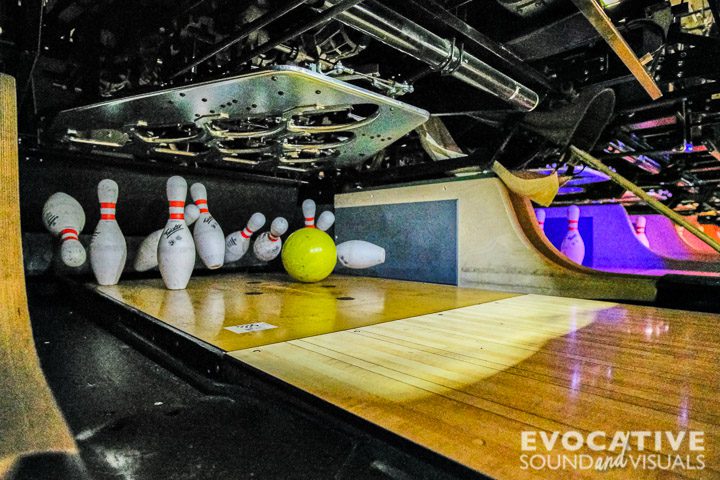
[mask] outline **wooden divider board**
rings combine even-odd
[[[0,73],[0,244],[0,262],[2,274],[0,281],[0,303],[2,307],[0,315],[0,478],[4,477],[19,456],[46,451],[77,452],[76,445],[47,385],[36,354],[28,311],[22,257],[19,202],[18,145],[15,91],[15,80],[11,77]]]
[[[654,279],[647,277],[612,274],[589,269],[571,262],[549,243],[537,226],[533,210],[528,200],[511,194],[497,178],[478,178],[420,184],[335,195],[335,209],[351,207],[447,200],[457,200],[458,250],[458,286],[467,287],[599,299],[651,301],[656,293]]]
[[[249,275],[245,273],[192,278],[186,290],[166,290],[161,279],[122,282],[115,286],[91,286],[103,295],[145,313],[222,350],[229,351],[334,332],[511,297],[512,294],[414,282],[332,275],[324,281],[312,284],[297,283],[284,274]]]
[[[230,356],[446,457],[496,479],[564,478],[720,478],[720,374],[716,368],[720,359],[720,331],[716,315],[545,296],[525,295],[418,317],[232,352]],[[655,470],[572,471],[522,470],[521,431],[534,431],[605,431],[610,437],[617,431],[673,431],[702,430],[705,435],[705,469],[671,473]],[[687,445],[677,453],[687,454]],[[662,454],[674,453],[664,447]],[[585,448],[577,453],[593,453]]]

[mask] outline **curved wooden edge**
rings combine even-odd
[[[568,259],[548,241],[544,233],[537,224],[534,209],[529,200],[512,193],[508,192],[511,204],[519,225],[523,233],[532,246],[552,264],[559,274],[573,278],[587,286],[587,293],[595,298],[640,300],[653,301],[656,295],[655,277],[638,275],[614,274],[591,269],[575,263]]]
[[[656,294],[655,278],[599,272],[572,263],[551,246],[536,226],[535,216],[528,200],[511,193],[498,178],[473,178],[405,185],[335,195],[336,209],[449,200],[455,201],[457,206],[458,286],[521,293],[527,293],[593,299],[647,301],[654,301]],[[423,240],[417,240],[420,248]]]
[[[76,453],[77,449],[74,440],[45,380],[35,348],[27,304],[22,256],[19,202],[18,143],[15,80],[7,75],[0,74],[0,243],[4,246],[0,251],[0,303],[3,307],[0,311],[0,474],[7,474],[20,456],[40,452],[59,452]]]

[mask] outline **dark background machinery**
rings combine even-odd
[[[599,1],[663,92],[663,98],[653,102],[603,39],[569,0],[521,1],[425,0],[374,2],[271,1],[231,2],[220,0],[171,1],[163,0],[100,1],[53,0],[46,2],[3,2],[0,7],[0,68],[18,77],[23,153],[28,156],[56,155],[62,152],[45,134],[58,111],[81,105],[233,76],[277,65],[298,65],[406,102],[441,117],[461,152],[492,159],[514,125],[512,112],[533,109],[553,111],[590,88],[613,88],[617,98],[615,113],[592,153],[678,211],[700,215],[703,221],[718,222],[720,172],[720,89],[717,85],[719,46],[716,1],[647,0],[643,1]],[[340,190],[374,184],[451,175],[455,170],[438,165],[424,151],[414,131],[377,154],[351,167],[338,168],[330,161],[302,171],[254,171],[241,163],[220,166],[264,177],[322,183],[325,189]],[[563,165],[563,157],[541,136],[522,130],[501,155],[510,167],[548,171]],[[420,27],[425,49],[400,51],[390,35],[379,41],[372,28],[359,29],[349,19],[363,10]],[[462,70],[468,57],[496,72],[534,93],[521,100],[477,88]],[[590,201],[621,202],[638,211],[645,207],[610,182],[590,182],[562,191],[557,203]],[[331,7],[338,10],[331,18],[322,18]],[[118,164],[138,159],[105,159]],[[568,172],[582,177],[581,168]],[[392,28],[391,22],[374,28]]]

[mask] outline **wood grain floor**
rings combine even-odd
[[[495,478],[720,478],[720,408],[717,401],[720,388],[720,332],[717,315],[695,313],[563,298],[526,295],[448,311],[234,352],[231,356],[432,450]],[[616,431],[705,431],[705,470],[664,471],[660,470],[615,470],[601,474],[591,471],[536,471],[520,469],[520,432],[525,430],[554,432],[603,430],[611,435]]]
[[[103,287],[91,286],[102,294],[141,311],[223,350],[230,351],[334,332],[511,297],[512,294],[421,283],[371,278],[346,277],[333,275],[324,281],[316,284],[304,284],[291,281],[287,275],[248,275],[227,274],[193,278],[186,290],[167,291],[160,279],[121,282],[118,286]],[[265,322],[277,328],[237,334],[225,327]]]
[[[96,290],[229,352],[230,356],[416,443],[492,477],[502,479],[549,478],[720,478],[720,371],[720,316],[716,315],[539,295],[513,295],[436,285],[366,278],[334,276],[319,284],[296,284],[281,275],[223,275],[193,279],[187,291],[166,291],[159,280],[128,282]],[[521,431],[561,432],[578,431],[587,434],[598,429],[611,436],[617,431],[703,431],[705,436],[705,470],[612,470],[599,474],[591,470],[540,471],[521,469]],[[263,321],[276,325],[275,329],[241,334],[226,330],[227,326]],[[674,454],[665,444],[656,452],[663,455]],[[677,454],[689,454],[686,442]],[[577,454],[594,454],[585,447]]]

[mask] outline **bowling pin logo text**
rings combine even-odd
[[[185,227],[181,224],[177,224],[172,227],[171,228],[164,231],[165,238],[167,239],[177,232],[183,229]]]

